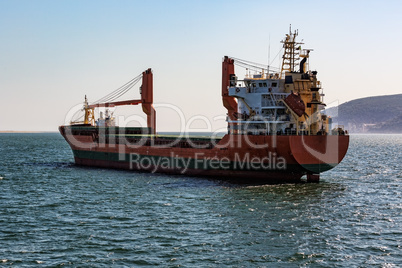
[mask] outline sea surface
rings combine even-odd
[[[349,151],[342,163],[334,169],[321,175],[321,183],[307,183],[257,186],[236,185],[218,180],[80,167],[74,165],[72,151],[58,133],[41,134],[0,134],[0,267],[235,267],[402,267],[402,135],[352,135]]]

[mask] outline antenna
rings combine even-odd
[[[267,76],[269,76],[270,62],[270,33],[269,35],[269,39],[268,54],[268,61],[267,72]]]

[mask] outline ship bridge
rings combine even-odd
[[[238,100],[238,105],[237,118],[234,120],[228,120],[229,123],[236,123],[236,127],[232,127],[240,134],[247,134],[254,133],[260,135],[269,135],[274,131],[276,132],[278,128],[278,124],[284,124],[290,119],[288,114],[286,114],[286,107],[283,101],[290,93],[284,92],[284,80],[276,76],[267,77],[260,75],[255,75],[252,77],[247,77],[243,80],[237,80],[234,86],[229,87],[229,96],[234,97]]]

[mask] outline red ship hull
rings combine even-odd
[[[102,138],[99,133],[95,134],[96,127],[88,127],[92,131],[73,132],[71,126],[62,126],[58,129],[70,146],[73,152],[76,164],[86,166],[123,169],[151,172],[229,179],[255,183],[284,182],[298,182],[303,175],[307,175],[311,181],[318,180],[320,173],[333,168],[340,163],[346,154],[349,143],[349,135],[318,135],[313,136],[293,135],[226,135],[220,139],[190,141],[190,143],[181,143],[183,139],[170,139],[169,144],[162,137],[151,135],[135,135],[141,138],[140,142],[133,143],[128,139],[128,135],[106,135]]]

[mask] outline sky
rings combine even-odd
[[[147,69],[152,67],[154,78],[154,101],[157,113],[157,131],[178,131],[183,128],[195,131],[217,131],[226,128],[224,117],[226,113],[221,101],[221,59],[227,55],[267,65],[269,58],[273,66],[279,66],[278,57],[274,60],[281,48],[280,42],[289,30],[289,25],[299,30],[299,40],[303,39],[303,47],[313,49],[310,55],[310,69],[317,70],[324,89],[326,103],[332,105],[363,97],[402,93],[402,83],[398,82],[401,72],[402,53],[398,50],[402,40],[402,1],[283,1],[231,0],[155,1],[49,0],[0,0],[0,131],[57,131],[58,126],[65,124],[72,110],[81,107],[85,94],[91,102],[106,95]],[[118,107],[114,114],[119,122],[134,124],[138,116],[144,117],[140,107]],[[139,99],[138,83],[123,99]],[[246,72],[242,69],[236,68],[237,77],[242,78]]]

